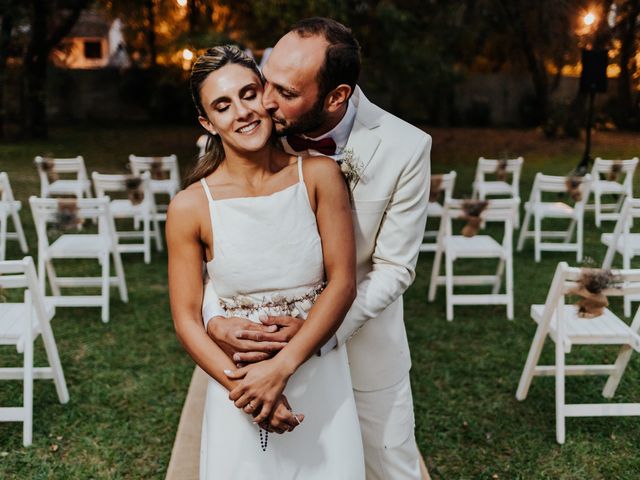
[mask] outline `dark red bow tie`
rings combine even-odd
[[[290,135],[286,137],[287,141],[291,148],[297,152],[308,150],[314,150],[324,155],[334,155],[336,151],[336,143],[331,137],[327,137],[320,140],[314,140],[305,138],[295,135]]]

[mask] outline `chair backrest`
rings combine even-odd
[[[0,201],[4,201],[10,203],[15,201],[15,199],[11,187],[9,180],[8,174],[5,172],[0,172]]]
[[[26,292],[29,292],[30,301],[36,313],[36,317],[32,323],[39,322],[41,325],[48,320],[46,313],[44,294],[40,288],[34,264],[32,257],[28,256],[20,260],[10,260],[0,261],[0,287],[5,290],[14,288],[25,290],[25,300],[27,299]]]
[[[132,173],[135,175],[140,175],[146,171],[150,172],[152,180],[153,181],[156,174],[161,172],[168,175],[168,179],[179,186],[180,184],[180,176],[177,156],[174,154],[167,156],[139,156],[131,154],[129,158]]]
[[[455,171],[450,171],[449,173],[441,174],[432,176],[432,183],[431,187],[433,188],[433,180],[437,177],[439,178],[439,182],[438,187],[439,191],[444,192],[444,202],[452,199],[455,182],[457,175]]]
[[[626,197],[617,220],[612,236],[611,241],[603,262],[602,268],[610,268],[612,263],[621,237],[622,243],[625,247],[631,245],[629,236],[631,235],[631,228],[636,220],[640,218],[640,199]]]
[[[542,203],[542,193],[567,193],[567,181],[573,177],[545,175],[541,173],[537,173],[533,185],[530,196],[530,202],[537,203]],[[581,194],[580,200],[575,203],[576,208],[583,209],[590,193],[592,176],[588,174],[583,177],[577,177],[580,181],[578,188]]]
[[[108,236],[113,245],[117,245],[117,241],[115,223],[109,207],[110,198],[106,196],[98,198],[65,199],[45,198],[39,198],[31,195],[29,201],[36,229],[39,244],[39,248],[47,248],[49,243],[47,232],[47,227],[51,225],[59,225],[61,218],[61,207],[73,205],[73,215],[80,220],[91,220],[98,219],[99,233]]]
[[[510,159],[490,159],[483,157],[479,157],[476,170],[475,179],[476,182],[485,182],[485,175],[495,175],[499,167],[502,166],[505,173],[511,174],[511,184],[514,188],[515,196],[518,196],[518,187],[521,173],[524,161],[523,157],[519,157]]]
[[[592,174],[593,181],[600,181],[602,176],[606,181],[608,176],[615,170],[621,175],[625,175],[622,181],[618,179],[614,181],[624,184],[626,188],[632,188],[633,176],[639,161],[638,157],[627,159],[613,160],[615,159],[604,159],[597,157],[594,162],[591,174]]]
[[[71,158],[47,158],[37,155],[34,159],[38,172],[41,184],[41,196],[44,197],[48,196],[49,186],[51,182],[50,180],[53,174],[57,177],[60,174],[74,177],[74,179],[82,181],[88,180],[87,173],[83,157],[79,156]]]
[[[97,198],[118,192],[128,192],[130,189],[130,182],[134,181],[139,179],[140,183],[139,187],[144,196],[142,202],[151,205],[155,205],[154,197],[151,191],[150,184],[150,172],[146,171],[140,175],[112,174],[101,174],[97,172],[92,172],[92,179]]]
[[[504,223],[504,235],[502,241],[503,246],[511,250],[512,241],[513,227],[520,202],[520,198],[502,198],[488,200],[487,205],[482,211],[479,216],[483,222],[489,222]],[[453,235],[453,220],[466,218],[465,205],[470,200],[452,199],[445,202],[440,229],[439,235],[449,236]],[[476,202],[474,199],[470,202]]]
[[[565,262],[560,262],[557,266],[547,296],[540,325],[546,330],[555,314],[557,319],[557,329],[563,319],[563,309],[558,307],[564,304],[565,296],[573,289],[578,287],[578,283],[583,272],[581,268],[571,267]],[[640,269],[632,269],[622,270],[611,270],[616,280],[618,288],[611,288],[603,290],[602,293],[607,296],[622,296],[636,294],[640,293]]]

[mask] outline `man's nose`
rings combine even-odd
[[[265,85],[262,99],[262,103],[264,108],[271,113],[277,110],[278,106],[275,101],[274,90],[268,82]]]

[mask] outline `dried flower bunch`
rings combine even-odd
[[[430,181],[429,202],[433,203],[438,201],[443,191],[442,186],[443,175],[432,175]]]
[[[43,170],[46,174],[48,182],[52,183],[58,180],[59,176],[55,170],[55,163],[53,158],[45,157],[40,165]]]
[[[609,172],[607,176],[607,180],[610,181],[618,181],[619,178],[622,171],[622,163],[619,161],[617,161],[612,164]]]
[[[128,198],[133,205],[137,205],[141,203],[144,199],[144,193],[142,189],[142,178],[135,176],[129,176],[125,181],[125,185],[127,193]]]
[[[579,202],[582,198],[581,185],[583,180],[582,177],[575,175],[571,175],[566,177],[565,184],[567,193],[575,202]]]
[[[487,200],[465,200],[462,205],[462,209],[464,213],[460,218],[461,218],[467,221],[461,232],[466,237],[472,237],[476,235],[482,227],[482,223],[481,214],[487,207],[489,203]]]
[[[502,159],[498,161],[495,172],[496,177],[498,181],[506,181],[507,179],[508,174],[507,169],[508,163],[507,159]]]
[[[348,186],[352,188],[361,178],[363,166],[355,157],[353,149],[344,149],[342,158],[338,159],[337,163],[340,167],[342,173]]]
[[[152,180],[164,180],[168,179],[167,173],[163,168],[163,161],[162,157],[151,157],[150,172]]]
[[[609,304],[608,300],[603,291],[607,289],[619,287],[619,279],[610,270],[597,268],[583,268],[578,282],[578,287],[573,289],[569,292],[582,298],[575,303],[578,308],[578,316],[582,318],[594,318],[603,314],[605,309]]]
[[[81,230],[84,220],[78,217],[78,212],[77,201],[74,199],[59,199],[57,203],[56,228],[59,230],[65,231],[74,229]]]

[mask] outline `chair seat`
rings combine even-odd
[[[441,217],[443,212],[443,206],[436,202],[430,202],[428,203],[427,212],[427,216],[428,218],[433,217]]]
[[[502,181],[485,181],[483,182],[474,182],[477,190],[485,195],[513,195],[513,187],[509,183]]]
[[[19,201],[12,201],[10,202],[6,200],[0,200],[0,209],[4,207],[7,207],[7,211],[9,212],[13,210],[14,211],[20,211],[21,209],[21,202]]]
[[[168,193],[166,194],[175,193],[179,189],[176,185],[174,181],[170,179],[164,180],[150,180],[150,186],[153,193]]]
[[[96,257],[111,250],[111,243],[108,238],[101,235],[93,234],[64,234],[54,241],[47,250],[48,258],[70,258],[87,257],[91,258]]]
[[[24,329],[23,320],[27,314],[27,306],[23,303],[0,303],[0,344],[5,345],[18,345],[23,341]],[[55,313],[55,304],[53,298],[46,298],[44,302],[45,312],[47,320],[51,320]],[[40,332],[40,328],[37,319],[35,309],[32,314],[32,330],[34,339]]]
[[[593,182],[592,186],[593,190],[598,192],[602,194],[605,193],[621,194],[625,193],[625,186],[622,184],[614,181],[602,180],[598,180]]]
[[[640,234],[635,234],[631,233],[626,236],[630,249],[634,255],[640,254]],[[607,247],[611,246],[613,239],[613,233],[606,233],[601,235],[601,242]],[[616,250],[621,253],[624,251],[625,235],[620,235],[616,246]]]
[[[565,333],[571,343],[578,344],[615,344],[636,343],[637,336],[626,323],[621,320],[613,313],[609,309],[605,309],[604,314],[598,317],[592,318],[582,318],[578,316],[578,308],[574,305],[563,305],[564,310],[565,328]],[[542,319],[545,305],[531,305],[531,316],[538,324]],[[556,317],[554,313],[550,323],[550,329],[555,335],[556,329]]]
[[[499,257],[501,258],[505,256],[505,250],[502,245],[489,235],[476,235],[472,237],[467,237],[460,235],[448,236],[444,241],[446,254],[452,256],[452,258],[490,258]]]
[[[70,180],[56,180],[50,184],[48,190],[50,195],[55,195],[70,194],[75,195],[76,191],[80,190],[84,191],[90,188],[90,180]]]
[[[110,210],[112,214],[115,218],[128,217],[136,216],[137,215],[142,215],[146,211],[147,207],[146,203],[142,203],[135,205],[128,199],[117,199],[110,202]]]
[[[535,204],[532,206],[531,202],[525,202],[525,211],[538,211],[543,218],[573,218],[575,214],[575,209],[562,202],[543,202]]]

